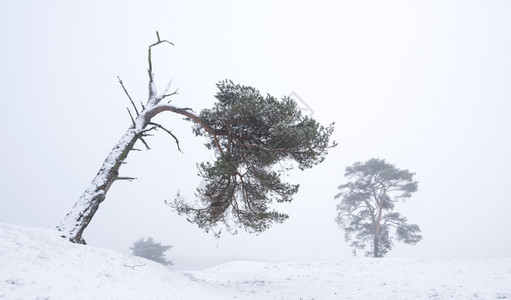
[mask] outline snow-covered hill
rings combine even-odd
[[[63,240],[56,231],[0,224],[0,299],[297,299],[503,299],[511,299],[511,259],[445,260],[381,259],[362,258],[336,262],[299,262],[275,263],[234,262],[201,271],[185,272],[171,270],[163,266],[141,258],[123,255],[113,251],[89,246],[75,245]]]

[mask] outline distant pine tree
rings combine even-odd
[[[338,216],[335,221],[345,230],[345,240],[349,242],[355,256],[357,250],[371,248],[366,252],[366,256],[383,257],[392,249],[395,240],[408,244],[415,244],[421,240],[420,229],[418,225],[408,223],[408,219],[399,213],[394,211],[395,203],[409,199],[413,193],[418,190],[418,182],[413,179],[414,173],[407,170],[401,170],[381,159],[373,158],[364,163],[358,162],[346,168],[345,176],[352,181],[338,187],[340,191],[334,198],[341,198],[341,203],[337,205]]]
[[[164,253],[172,247],[171,245],[162,245],[158,242],[155,242],[153,238],[149,237],[146,239],[142,238],[135,242],[131,248],[133,255],[145,258],[159,263],[168,266],[173,264],[172,262],[167,260]]]

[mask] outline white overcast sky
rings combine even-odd
[[[180,93],[172,103],[199,109],[213,106],[216,82],[226,79],[258,88],[261,92],[281,97],[295,92],[313,110],[315,118],[325,125],[336,121],[335,139],[340,145],[331,151],[324,163],[308,171],[291,173],[288,181],[302,185],[293,203],[279,206],[291,219],[258,236],[241,234],[214,239],[164,205],[164,200],[173,198],[178,190],[189,199],[200,182],[195,164],[214,157],[202,147],[203,140],[192,135],[189,123],[170,113],[156,117],[179,137],[184,154],[178,152],[172,140],[162,133],[148,140],[153,150],[132,153],[120,174],[139,178],[134,183],[116,182],[84,235],[89,244],[129,253],[128,247],[139,237],[150,236],[173,247],[167,255],[180,268],[193,268],[235,259],[274,260],[340,260],[352,254],[334,220],[337,186],[345,182],[343,175],[346,165],[376,157],[417,173],[419,191],[398,209],[421,228],[424,238],[417,246],[398,245],[388,256],[435,258],[510,257],[511,249],[510,229],[511,145],[511,1],[354,1],[0,1],[0,129],[0,222],[48,228],[56,226],[92,180],[107,154],[131,123],[125,107],[130,105],[116,79],[119,75],[136,101],[147,101],[147,46],[155,41],[155,29],[176,47],[161,46],[155,50],[154,66],[158,84],[163,89],[170,79]]]

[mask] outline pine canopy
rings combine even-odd
[[[227,79],[217,84],[219,90],[215,97],[217,101],[211,109],[204,109],[200,114],[201,121],[209,126],[194,125],[194,134],[207,138],[206,147],[217,151],[215,162],[205,162],[198,165],[200,174],[208,184],[197,192],[199,203],[192,205],[178,196],[172,205],[179,213],[186,214],[190,222],[195,223],[205,230],[209,230],[221,223],[225,225],[230,232],[235,232],[234,227],[240,227],[249,232],[262,232],[274,223],[280,223],[289,217],[270,208],[272,202],[290,202],[298,190],[299,185],[283,182],[282,175],[291,168],[276,168],[285,162],[295,162],[299,169],[303,170],[312,167],[325,159],[328,149],[336,144],[329,141],[333,130],[333,123],[325,128],[312,118],[302,114],[295,101],[288,97],[279,100],[271,95],[263,96],[255,88],[235,84]]]

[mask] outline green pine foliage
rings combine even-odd
[[[163,245],[159,242],[154,241],[154,239],[150,237],[146,239],[142,238],[135,242],[131,248],[133,255],[145,258],[159,263],[167,266],[172,265],[172,262],[167,260],[165,257],[165,252],[173,246],[167,245]]]
[[[414,224],[408,224],[407,218],[394,211],[395,203],[411,198],[412,194],[418,190],[418,182],[413,179],[414,173],[407,170],[401,170],[381,159],[373,158],[364,163],[358,162],[346,168],[345,176],[351,181],[338,187],[340,191],[334,198],[341,198],[341,203],[337,205],[337,213],[336,222],[344,229],[346,241],[350,243],[354,254],[360,249],[366,249],[366,256],[383,257],[392,249],[395,234],[397,241],[409,244],[415,244],[422,239],[419,226]]]
[[[208,231],[222,224],[232,233],[236,232],[235,228],[239,227],[249,232],[259,233],[267,229],[274,223],[280,223],[287,219],[287,215],[274,210],[269,206],[274,202],[290,202],[300,186],[282,181],[282,175],[291,168],[276,168],[284,163],[295,162],[300,170],[310,168],[324,160],[328,149],[335,146],[335,142],[330,142],[334,124],[324,127],[312,118],[302,114],[295,101],[287,96],[280,100],[269,95],[263,96],[255,88],[235,84],[227,79],[216,84],[219,90],[215,97],[217,101],[211,109],[204,109],[200,114],[201,121],[214,129],[214,133],[199,124],[194,125],[193,130],[196,135],[205,137],[207,141],[204,145],[209,149],[215,149],[217,153],[215,162],[203,162],[198,165],[199,175],[205,179],[207,186],[197,191],[198,203],[191,204],[179,195],[171,205],[181,214],[187,215],[189,221]]]

